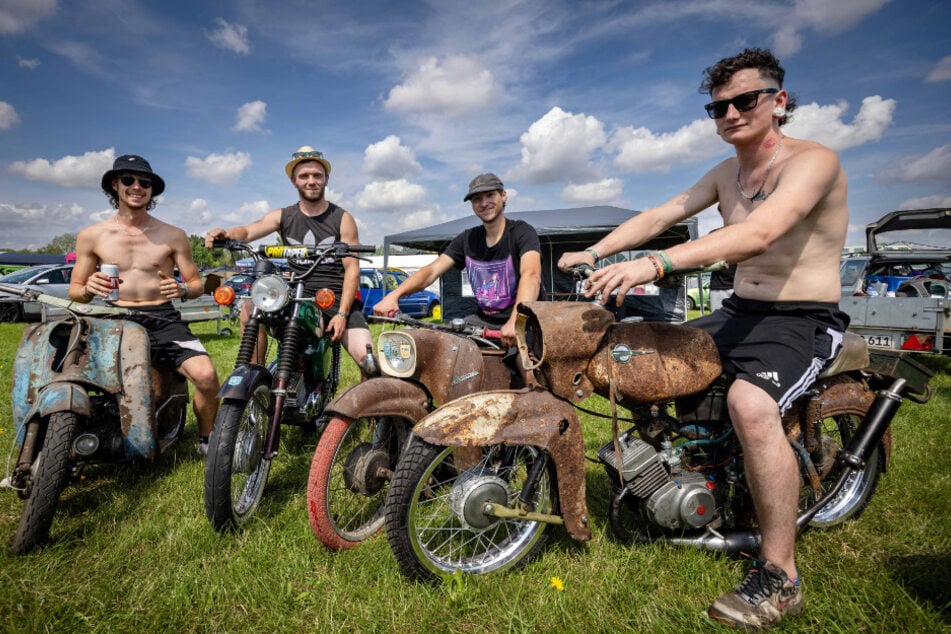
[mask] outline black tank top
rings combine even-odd
[[[282,209],[279,233],[285,245],[325,246],[341,239],[340,230],[344,209],[332,203],[324,213],[314,218],[301,213],[298,203]],[[322,288],[330,288],[340,297],[343,289],[344,268],[340,261],[329,260],[318,266],[313,275],[305,281],[305,287],[310,296]],[[294,272],[305,272],[311,263],[305,260],[300,261],[291,259],[287,262]]]

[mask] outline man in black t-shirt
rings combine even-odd
[[[205,242],[210,249],[215,239],[231,239],[248,242],[262,238],[273,232],[278,232],[284,244],[316,246],[341,241],[352,245],[360,243],[355,221],[349,212],[326,200],[325,193],[331,169],[330,162],[310,146],[303,146],[295,152],[285,167],[285,172],[299,193],[299,200],[296,204],[280,209],[273,209],[260,219],[247,225],[225,229],[215,228],[206,233]],[[363,370],[368,345],[372,345],[372,338],[367,324],[356,298],[359,281],[359,262],[353,258],[344,258],[342,262],[335,262],[319,268],[305,283],[306,292],[313,293],[324,287],[332,289],[337,297],[334,306],[324,312],[326,329],[332,341],[341,340],[356,363]],[[254,362],[263,364],[266,353],[266,337],[259,337]],[[291,269],[304,272],[310,266],[290,261]],[[249,311],[244,306],[241,313],[242,327],[250,316]]]
[[[539,299],[541,291],[541,263],[540,242],[533,227],[523,221],[505,219],[504,213],[507,197],[503,184],[495,174],[487,173],[478,176],[471,181],[464,201],[471,201],[473,211],[482,221],[482,225],[469,229],[458,235],[435,261],[417,271],[374,306],[374,313],[388,316],[397,313],[399,297],[419,291],[433,283],[450,268],[465,269],[478,306],[476,313],[468,317],[466,321],[501,330],[503,343],[508,346],[515,345],[515,307],[517,303]]]

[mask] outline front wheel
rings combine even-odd
[[[871,454],[863,470],[853,473],[836,496],[822,507],[809,523],[811,527],[828,528],[859,517],[870,501],[885,466],[884,451],[880,443]],[[842,414],[825,418],[821,422],[821,446],[812,459],[820,476],[820,490],[823,494],[830,491],[845,467],[836,460],[837,454],[846,447],[862,420],[858,414]],[[817,501],[816,491],[807,484],[801,490],[799,511],[803,512]]]
[[[272,461],[264,456],[264,450],[270,415],[273,406],[268,381],[260,376],[254,385],[249,400],[225,399],[221,406],[210,438],[205,470],[204,496],[206,515],[217,531],[238,529],[254,514],[261,500]]]
[[[475,460],[457,448],[446,448],[415,440],[398,465],[386,501],[386,535],[402,572],[412,578],[428,581],[459,571],[469,574],[485,574],[514,568],[529,562],[544,544],[548,524],[536,521],[501,518],[484,513],[485,505],[490,503],[514,508],[534,462],[545,457],[534,447],[512,446],[486,447],[480,460]],[[549,514],[558,513],[557,489],[553,467],[549,462],[541,473],[536,486],[529,494],[530,511]]]
[[[310,524],[315,534],[324,545],[334,550],[351,548],[379,531],[384,521],[383,506],[391,479],[410,432],[413,422],[393,417],[364,417],[352,420],[335,416],[324,430],[316,448],[308,480],[307,495],[307,507]]]
[[[15,554],[26,554],[47,540],[58,500],[68,481],[70,464],[70,448],[79,425],[78,416],[72,412],[59,412],[51,415],[48,422],[47,431],[42,448],[31,468],[32,473],[28,484],[28,492],[18,527],[12,540],[12,549]]]
[[[8,301],[0,302],[0,322],[17,322],[22,320],[22,313],[20,304],[18,302]]]

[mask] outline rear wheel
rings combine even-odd
[[[456,448],[446,448],[415,440],[398,465],[386,502],[386,535],[402,572],[412,578],[428,581],[459,571],[469,574],[485,574],[514,568],[530,561],[544,544],[548,524],[536,521],[501,518],[484,513],[487,504],[515,507],[528,473],[542,454],[534,447],[512,446],[497,446],[486,449],[481,461],[464,460]],[[541,513],[558,513],[558,504],[553,465],[548,463],[529,497],[530,510]]]
[[[859,517],[867,506],[874,492],[880,477],[885,468],[884,451],[880,443],[866,462],[865,468],[851,475],[841,491],[819,511],[810,522],[811,527],[828,528]],[[821,447],[812,458],[820,477],[820,491],[824,494],[831,490],[844,468],[835,458],[849,443],[862,418],[856,414],[842,414],[825,418],[821,422]],[[814,489],[807,485],[801,489],[799,511],[803,512],[815,503],[818,498]]]
[[[269,382],[261,376],[254,385],[249,400],[225,399],[218,413],[210,439],[205,471],[204,496],[206,515],[217,531],[233,530],[240,527],[254,514],[261,500],[272,461],[263,455],[272,404]]]
[[[70,463],[70,448],[79,425],[78,417],[72,412],[60,412],[50,415],[42,449],[32,466],[32,474],[27,485],[29,489],[21,516],[19,525],[13,537],[12,549],[15,554],[26,554],[47,540],[59,497],[68,482]]]
[[[335,416],[324,430],[316,448],[308,480],[307,507],[310,524],[319,540],[327,547],[333,549],[351,548],[381,530],[384,521],[383,506],[389,485],[412,426],[412,421],[391,417],[363,417],[352,420]]]

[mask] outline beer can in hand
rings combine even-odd
[[[118,265],[112,264],[102,264],[100,267],[100,271],[109,277],[111,290],[106,299],[110,301],[114,301],[119,299],[119,288]]]

